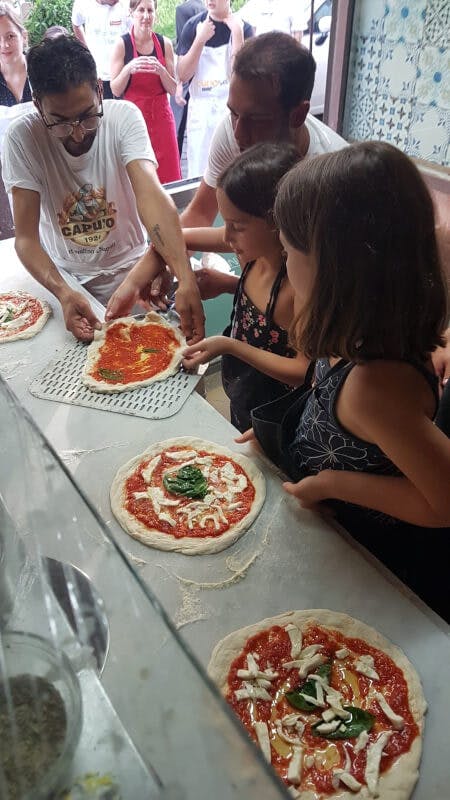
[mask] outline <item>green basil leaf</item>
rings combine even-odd
[[[286,693],[285,696],[289,704],[294,708],[305,711],[310,711],[317,710],[317,706],[307,701],[300,693],[317,699],[317,683],[309,677],[303,684],[299,684],[295,689]],[[332,661],[329,661],[319,667],[314,673],[322,678],[326,681],[329,681],[331,674]]]
[[[107,380],[119,382],[124,380],[123,372],[119,371],[110,370],[105,368],[99,368],[98,372],[101,376]]]
[[[324,723],[320,721],[311,726],[311,732],[316,736],[332,740],[356,738],[363,731],[369,732],[372,728],[375,722],[375,716],[369,712],[357,707],[349,706],[344,706],[344,710],[350,713],[351,717],[347,720],[342,720],[341,724],[335,731],[325,734],[316,730],[317,727]]]
[[[163,483],[168,492],[175,494],[193,498],[203,499],[207,493],[208,487],[206,479],[199,468],[192,465],[187,465],[181,469],[176,473],[171,473],[163,476]]]
[[[162,351],[160,349],[150,348],[144,348],[143,347],[142,352],[147,353],[158,353]]]
[[[13,320],[14,318],[14,309],[8,307],[7,310],[7,315],[5,319],[4,318],[4,322],[9,322]]]

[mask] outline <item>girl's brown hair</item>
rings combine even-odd
[[[297,346],[311,358],[340,356],[350,360],[377,358],[423,360],[442,342],[442,334],[447,322],[447,291],[437,249],[432,200],[418,171],[410,159],[393,146],[379,142],[365,142],[299,163],[282,179],[275,203],[275,222],[291,247],[312,255],[316,268],[316,275],[310,299],[293,326],[292,334]]]
[[[136,9],[139,4],[140,4],[141,0],[130,0],[129,5],[129,11],[132,12]],[[157,9],[157,0],[154,0],[154,6],[155,12]]]
[[[13,6],[6,2],[0,2],[0,17],[7,17],[14,26],[18,29],[22,36],[26,41],[28,36],[27,31],[20,18],[14,9]]]

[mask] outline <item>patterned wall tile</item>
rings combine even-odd
[[[424,41],[437,46],[447,48],[449,47],[450,25],[450,4],[448,0],[429,0],[426,10],[424,37]]]
[[[354,19],[348,84],[344,116],[343,135],[350,140],[377,139],[391,142],[410,154],[445,165],[449,165],[450,117],[450,47],[450,0],[358,0]]]

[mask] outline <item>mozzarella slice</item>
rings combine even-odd
[[[365,772],[365,780],[367,784],[369,792],[372,797],[378,797],[378,787],[380,764],[383,750],[392,735],[392,731],[384,731],[378,736],[377,740],[370,745],[367,750],[367,758]]]
[[[333,771],[333,775],[338,778],[338,783],[341,782],[342,783],[353,792],[358,792],[362,788],[362,784],[355,779],[350,773],[343,770],[337,769]]]
[[[402,730],[404,726],[405,722],[404,718],[396,713],[390,706],[384,697],[380,692],[375,692],[374,696],[378,702],[382,710],[385,715],[392,723],[395,730]]]
[[[264,756],[269,763],[271,763],[271,750],[269,734],[268,727],[266,723],[262,721],[254,721],[253,725],[258,741],[260,747]]]
[[[290,623],[284,627],[289,636],[291,643],[291,658],[295,659],[300,653],[302,648],[302,634],[299,628],[291,623]]]
[[[159,463],[161,459],[160,455],[155,456],[141,472],[141,474],[145,482],[148,484],[150,483],[154,471],[156,467]]]
[[[379,680],[379,676],[374,667],[374,658],[370,655],[361,655],[355,662],[354,667],[357,671],[369,678],[376,680]]]
[[[249,682],[244,681],[244,684],[242,688],[235,690],[235,696],[237,700],[248,699],[257,699],[266,700],[270,701],[272,699],[270,695],[265,688],[256,686]]]
[[[335,731],[341,724],[341,719],[337,719],[329,722],[324,722],[320,724],[315,727],[315,731],[325,734],[331,733]]]
[[[350,650],[344,647],[340,649],[335,652],[335,657],[340,660],[345,659],[349,654],[350,656]]]
[[[293,749],[293,753],[288,766],[287,778],[289,782],[295,785],[299,785],[301,781],[302,768],[303,750],[302,746],[294,745]]]
[[[354,752],[357,753],[365,748],[369,740],[369,735],[367,731],[363,730],[359,735],[356,740],[354,747]]]
[[[283,667],[289,670],[295,668],[299,669],[299,677],[306,677],[309,673],[327,661],[327,658],[321,654],[317,654],[309,658],[296,660],[284,663]]]

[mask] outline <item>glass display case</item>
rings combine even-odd
[[[0,795],[4,800],[78,797],[190,800],[237,798],[273,800],[289,796],[231,712],[173,626],[148,584],[144,583],[113,540],[104,523],[4,381],[0,381],[0,583]]]

